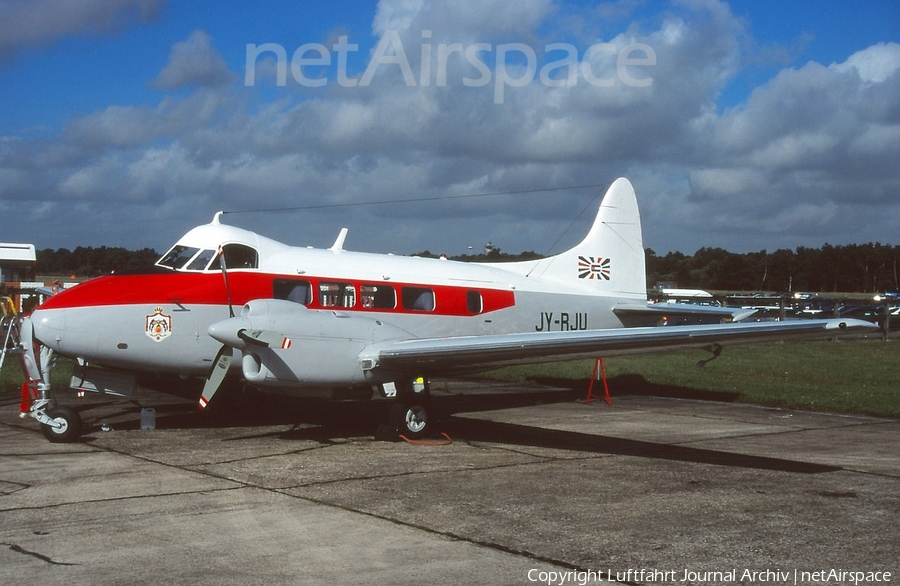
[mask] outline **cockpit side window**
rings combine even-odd
[[[256,250],[251,247],[241,244],[231,243],[233,244],[227,244],[222,247],[225,260],[226,269],[253,269],[258,268],[258,254]]]
[[[200,250],[197,248],[184,246],[182,245],[175,245],[156,263],[157,265],[174,269],[179,269],[195,255]]]

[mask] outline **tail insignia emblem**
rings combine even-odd
[[[582,279],[599,280],[610,280],[610,258],[579,256],[578,261],[578,277]]]

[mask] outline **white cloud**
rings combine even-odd
[[[103,200],[109,193],[111,189],[117,191],[121,184],[122,165],[120,159],[114,155],[104,157],[88,165],[79,168],[63,179],[59,185],[59,191],[62,196],[83,199]],[[127,195],[127,191],[122,195]]]
[[[900,43],[880,43],[852,55],[844,62],[840,64],[833,64],[832,67],[839,72],[855,71],[863,81],[877,83],[883,82],[900,68]]]
[[[523,0],[513,3],[503,0],[486,0],[463,2],[428,2],[424,0],[379,0],[372,28],[375,35],[379,37],[389,30],[408,31],[411,38],[418,38],[423,30],[431,30],[437,39],[463,42],[475,39],[479,42],[490,42],[497,33],[515,33],[532,35],[539,24],[555,10],[552,0]]]
[[[376,35],[380,35],[389,30],[403,30],[407,29],[419,14],[425,4],[425,0],[382,0],[378,2],[373,23],[373,31]]]
[[[163,0],[81,0],[74,2],[61,2],[57,0],[4,0],[0,5],[0,58],[16,53],[26,47],[52,42],[69,35],[81,35],[115,31],[138,22],[145,22],[156,18],[163,4]]]
[[[216,87],[224,85],[233,80],[233,75],[228,69],[226,62],[212,46],[212,40],[209,34],[201,30],[195,30],[186,41],[175,43],[172,47],[168,64],[163,68],[155,79],[151,82],[151,86],[158,89],[171,90],[192,86],[201,87]]]
[[[477,74],[461,54],[450,62],[446,85],[407,86],[397,66],[381,68],[369,87],[342,88],[333,80],[320,92],[302,94],[290,88],[246,88],[226,69],[208,34],[200,30],[172,47],[168,63],[153,83],[160,89],[185,89],[149,106],[115,105],[71,119],[61,136],[42,141],[0,140],[0,176],[25,189],[36,206],[77,200],[99,218],[111,207],[128,206],[123,216],[161,219],[165,228],[115,226],[126,241],[101,243],[164,247],[194,222],[207,221],[215,209],[275,208],[608,183],[622,174],[634,180],[644,212],[645,243],[657,250],[717,245],[736,250],[857,240],[851,230],[869,224],[871,239],[895,229],[900,182],[895,159],[900,147],[900,60],[896,44],[874,45],[833,66],[814,63],[781,71],[735,108],[719,113],[714,101],[744,61],[746,30],[723,3],[696,2],[676,5],[658,20],[578,44],[580,58],[591,43],[607,42],[619,48],[638,41],[653,48],[658,62],[633,73],[654,79],[650,87],[597,87],[587,83],[580,70],[574,87],[548,87],[537,78],[523,87],[507,87],[503,104],[494,103],[494,86],[465,87],[461,79]],[[262,216],[245,215],[234,221],[293,243],[329,245],[341,224],[352,227],[350,244],[364,249],[414,251],[427,248],[455,253],[491,240],[507,251],[545,250],[602,188],[588,190]],[[421,30],[433,30],[432,49],[442,42],[528,42],[539,50],[549,41],[539,35],[556,7],[542,0],[497,8],[494,4],[383,0],[373,17],[373,31],[398,30],[411,60],[421,55]],[[596,65],[595,75],[615,73],[615,56]],[[766,244],[744,244],[748,237],[762,233]],[[585,22],[584,30],[599,30],[604,23]],[[584,11],[583,22],[601,13]],[[566,238],[580,236],[577,225]]]

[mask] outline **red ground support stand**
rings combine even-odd
[[[595,361],[587,395],[585,402],[589,404],[592,400],[594,383],[598,378],[598,370],[600,375],[600,379],[602,380],[605,393],[605,400],[607,405],[611,405],[611,401],[604,367],[602,357],[598,357]]]
[[[29,412],[32,402],[38,398],[36,387],[36,383],[31,383],[27,380],[23,382],[21,391],[20,416],[24,416]]]

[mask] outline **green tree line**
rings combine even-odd
[[[652,287],[659,283],[674,283],[676,287],[732,291],[765,291],[786,292],[791,291],[869,293],[900,290],[898,282],[898,261],[900,257],[900,247],[874,243],[836,246],[826,244],[819,249],[800,247],[794,250],[780,249],[773,252],[762,251],[738,254],[719,248],[701,248],[690,256],[677,252],[670,252],[663,256],[658,255],[651,249],[646,250],[648,285]]]
[[[732,291],[795,291],[872,293],[900,290],[898,275],[900,246],[870,243],[834,246],[827,244],[820,248],[799,247],[794,250],[784,249],[743,253],[732,253],[720,248],[701,248],[692,255],[676,252],[659,255],[651,249],[646,250],[648,286],[654,287],[659,283],[669,283],[676,287]],[[132,251],[123,248],[105,247],[80,247],[73,249],[45,249],[37,252],[37,272],[42,275],[75,275],[80,278],[138,269],[152,265],[159,257],[158,252],[148,248]],[[518,254],[503,253],[497,247],[487,254],[455,256],[453,260],[478,261],[512,261],[539,258],[538,254],[529,251]],[[427,250],[416,256],[436,256]]]
[[[78,278],[92,277],[115,272],[139,269],[152,265],[160,256],[157,252],[149,248],[133,251],[118,247],[103,247],[77,247],[73,251],[65,248],[55,249],[45,249],[36,251],[37,271],[38,275],[74,275]]]

